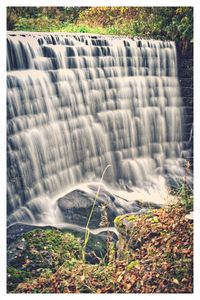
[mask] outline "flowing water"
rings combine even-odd
[[[40,213],[45,223],[55,222],[50,209],[61,194],[81,183],[98,181],[107,165],[113,165],[107,171],[104,178],[106,185],[119,194],[125,192],[127,200],[134,190],[155,197],[154,192],[159,190],[164,193],[165,181],[170,178],[176,179],[184,176],[182,153],[184,149],[182,129],[182,115],[183,109],[177,73],[177,64],[175,42],[148,40],[134,40],[127,38],[115,38],[107,36],[92,36],[76,34],[51,34],[39,33],[21,34],[9,33],[7,39],[7,82],[8,154],[8,224],[19,221],[34,222]],[[59,220],[58,210],[55,219]]]

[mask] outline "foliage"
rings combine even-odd
[[[67,32],[82,33],[107,34],[116,35],[125,34],[123,27],[119,28],[113,26],[104,28],[100,27],[102,26],[90,27],[89,25],[85,24],[80,24],[82,23],[77,24],[65,22],[61,22],[57,20],[52,19],[48,19],[46,16],[42,16],[42,17],[34,19],[32,18],[26,19],[28,18],[20,18],[16,24],[15,25],[15,30],[20,31],[46,32]]]
[[[191,7],[148,7],[144,8],[138,8],[138,16],[133,22],[133,31],[135,35],[149,37],[159,38],[163,38],[176,41],[180,46],[183,52],[189,48],[193,42],[193,8]]]
[[[104,6],[100,7],[91,7],[86,10],[81,12],[78,21],[86,23],[90,26],[103,26],[101,27],[113,26],[116,24],[123,24],[124,22],[129,20],[129,21],[133,19],[137,13],[137,11],[136,7],[109,7]]]
[[[115,249],[111,242],[109,246],[109,253],[107,261],[101,259],[98,264],[89,264],[82,260],[79,255],[75,255],[74,263],[70,265],[71,258],[69,256],[63,264],[45,269],[41,269],[37,276],[31,273],[29,275],[25,274],[16,280],[12,275],[12,281],[16,283],[12,286],[12,293],[192,293],[192,273],[193,267],[192,263],[193,253],[192,249],[193,235],[193,223],[185,218],[186,211],[181,206],[171,206],[167,208],[149,210],[148,214],[142,215],[138,215],[132,220],[129,215],[121,216],[116,223],[129,235],[120,237],[125,239],[125,244],[126,249]],[[37,240],[40,244],[37,249],[41,251],[48,246],[47,239],[41,237],[41,231],[37,230],[25,235],[28,243],[34,247],[36,246],[35,241]],[[54,231],[48,231],[48,241],[56,241],[52,245],[56,247],[66,247],[59,240],[64,233],[59,233],[58,241]],[[133,239],[138,241],[138,247],[133,251],[131,244]],[[119,255],[120,250],[127,255],[123,257]],[[63,250],[59,252],[63,261]],[[48,247],[47,253],[52,251],[51,247]],[[73,245],[77,243],[71,239]],[[34,259],[30,263],[34,266]],[[71,242],[68,241],[68,250]],[[133,229],[134,237],[131,235]],[[77,250],[77,247],[75,247],[75,254]],[[34,241],[31,240],[34,235]],[[72,245],[70,249],[74,248]]]
[[[147,38],[152,37],[158,39],[167,39],[176,41],[183,52],[191,49],[193,41],[193,7],[125,7],[121,6],[117,7],[111,7],[103,6],[101,7],[8,7],[7,20],[7,26],[8,30],[48,31],[82,32],[121,35],[138,36]]]
[[[59,25],[59,21],[57,20],[52,20],[45,16],[41,16],[41,17],[35,19],[33,18],[28,18],[30,19],[24,18],[20,18],[16,24],[15,25],[15,30],[22,31],[39,31],[39,32],[43,31],[47,31],[51,32],[52,31],[56,31],[56,30]]]
[[[191,186],[188,181],[188,177],[192,176],[191,175],[190,166],[191,168],[190,162],[188,161],[186,161],[184,169],[185,169],[185,175],[181,181],[177,181],[177,183],[175,187],[171,189],[172,194],[174,194],[178,200],[179,204],[180,205],[187,211],[192,211],[193,209],[193,191]]]
[[[79,18],[77,22],[81,24],[86,24],[92,28],[97,27],[101,27],[102,29],[106,29],[106,34],[123,35],[130,35],[132,34],[132,30],[131,26],[133,18],[135,18],[137,14],[138,13],[136,8],[134,7],[108,7],[105,6],[101,7],[91,7],[86,10],[81,12]]]
[[[80,12],[88,8],[86,7],[54,7],[56,6],[50,7],[43,7],[37,6],[39,7],[8,7],[7,10],[7,29],[10,30],[19,30],[20,27],[18,23],[24,22],[24,28],[21,30],[26,29],[27,31],[30,25],[34,26],[34,24],[33,19],[37,22],[37,26],[36,26],[35,27],[35,31],[39,31],[39,27],[37,30],[37,27],[38,26],[41,27],[40,21],[41,19],[41,23],[45,23],[43,21],[48,19],[50,23],[51,22],[57,25],[57,28],[59,28],[59,24],[63,22],[66,23],[76,22],[79,16]],[[27,30],[25,24],[25,20],[26,20],[28,24]],[[44,27],[44,31],[46,31],[45,29]],[[33,30],[30,29],[32,32],[34,29]]]
[[[176,195],[181,206],[187,211],[192,211],[193,209],[193,192],[189,185],[185,184],[184,182],[180,182],[178,185],[172,192],[173,193]]]

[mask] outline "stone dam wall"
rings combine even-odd
[[[187,147],[185,148],[190,149],[190,154],[186,158],[190,161],[192,168],[193,166],[193,55],[191,50],[189,53],[181,54],[178,50],[178,75],[180,83],[181,90],[181,94],[183,98],[184,107],[183,118],[183,131],[184,135],[183,139],[186,143]]]

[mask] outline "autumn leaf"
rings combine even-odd
[[[173,283],[177,284],[178,286],[179,282],[178,279],[174,278],[173,279]]]

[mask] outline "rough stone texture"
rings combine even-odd
[[[89,194],[83,191],[79,190],[75,190],[61,198],[57,202],[58,206],[63,216],[65,222],[85,227],[92,208],[93,204],[95,200],[95,193]],[[89,226],[91,228],[99,228],[99,225],[101,222],[103,214],[104,216],[102,207],[106,207],[107,216],[109,224],[109,226],[113,226],[113,222],[115,217],[121,214],[132,212],[136,212],[140,211],[141,207],[139,201],[128,202],[124,199],[120,199],[116,196],[112,195],[107,192],[100,192],[94,208]]]
[[[187,155],[186,159],[190,161],[190,162],[193,167],[193,52],[191,50],[183,54],[178,50],[178,74],[181,90],[181,95],[183,99],[183,105],[184,105],[182,114],[183,118],[183,130],[184,134],[183,138],[185,149],[186,150],[190,150],[188,155]]]
[[[87,193],[79,190],[76,190],[57,200],[58,206],[59,207],[63,215],[65,222],[76,224],[85,227],[87,223],[88,218],[94,202],[94,197],[90,197]],[[107,205],[106,199],[100,198],[96,201],[90,224],[90,228],[98,228],[101,221],[101,205]],[[117,211],[114,204],[110,201],[108,205],[108,213],[109,221],[113,222],[112,221],[117,215]]]

